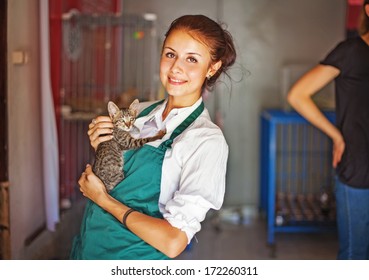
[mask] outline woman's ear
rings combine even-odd
[[[207,76],[213,76],[220,68],[222,64],[222,62],[220,59],[219,61],[211,65],[208,71]]]

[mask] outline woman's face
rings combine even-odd
[[[163,47],[160,64],[160,78],[162,83],[169,95],[182,102],[183,106],[189,106],[196,102],[201,95],[201,88],[208,73],[210,73],[210,65],[211,61],[210,54],[206,46],[196,40],[184,31],[176,30],[171,32],[167,38]]]

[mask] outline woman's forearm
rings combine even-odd
[[[171,258],[178,256],[187,246],[187,235],[179,229],[172,226],[166,220],[149,216],[136,211],[131,213],[130,213],[126,220],[126,225],[130,231],[131,231],[146,242],[166,255]],[[109,195],[102,197],[97,202],[98,205],[111,214],[119,221],[122,222],[124,215],[130,208],[115,199]]]
[[[339,75],[340,71],[336,68],[329,66],[321,65],[317,65],[300,78],[293,86],[289,92],[287,98],[290,105],[305,118],[311,123],[329,136],[334,141],[342,137],[339,131],[324,115],[312,99],[313,95]]]
[[[289,98],[289,102],[294,109],[298,112],[312,124],[319,129],[329,136],[333,141],[342,137],[339,131],[326,117],[316,105],[312,99],[308,96],[299,96],[294,99]]]

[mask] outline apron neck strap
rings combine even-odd
[[[170,138],[162,143],[161,144],[159,147],[160,149],[165,150],[171,147],[172,144],[175,138],[179,135],[192,124],[203,111],[205,106],[204,107],[204,102],[200,102],[202,103],[195,109],[195,111],[190,114],[172,133]]]
[[[196,108],[194,112],[193,112],[176,128],[173,132],[170,138],[172,140],[173,140],[179,135],[196,120],[199,115],[203,112],[204,108],[204,102],[200,102],[202,103]]]
[[[137,117],[137,118],[142,117],[147,115],[154,109],[159,105],[163,103],[166,100],[164,99],[162,100],[161,100],[151,105],[143,110]]]
[[[165,149],[170,148],[175,138],[179,135],[192,124],[203,111],[205,107],[203,102],[201,102],[201,103],[184,121],[174,130],[169,139],[165,141],[159,146],[161,149]],[[164,99],[151,105],[145,109],[139,114],[137,118],[142,117],[147,115],[159,105],[163,103],[166,100]]]

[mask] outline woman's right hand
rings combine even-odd
[[[99,116],[92,120],[92,121],[89,125],[89,127],[88,134],[91,146],[96,150],[99,144],[106,141],[110,140],[113,138],[112,134],[113,128],[113,124],[109,116]]]

